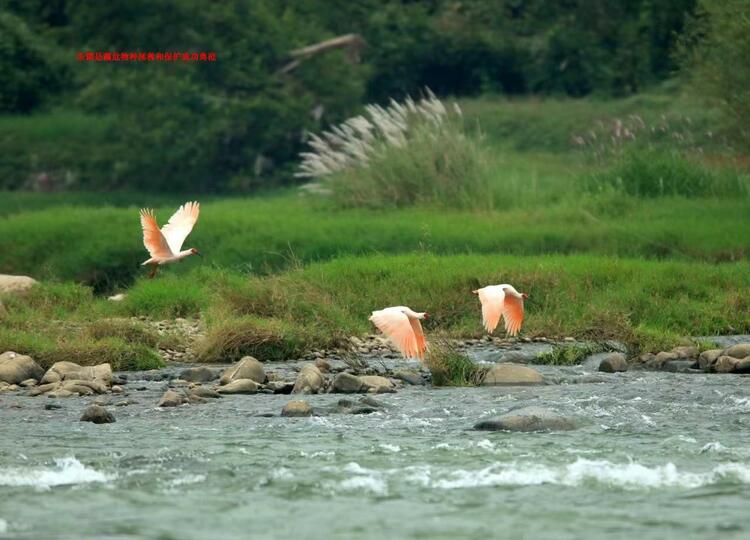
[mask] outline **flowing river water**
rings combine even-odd
[[[374,414],[295,418],[258,416],[279,411],[291,395],[236,395],[203,404],[161,409],[154,407],[166,385],[163,381],[139,381],[131,374],[127,388],[134,405],[113,408],[117,422],[99,425],[78,421],[90,397],[56,400],[62,408],[45,410],[50,398],[0,395],[0,538],[34,539],[381,538],[657,538],[750,538],[750,386],[745,376],[641,372],[596,375],[581,367],[539,368],[552,384],[531,387],[435,388],[411,385],[376,398],[388,407]],[[542,433],[483,432],[471,429],[477,421],[527,405],[544,406],[579,422],[574,431]],[[304,397],[316,407],[335,403],[341,396],[330,394]]]

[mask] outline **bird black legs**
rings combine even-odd
[[[154,278],[156,274],[158,269],[158,265],[154,264],[153,264],[150,272],[148,276],[149,279],[153,279]]]

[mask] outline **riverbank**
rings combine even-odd
[[[108,362],[116,369],[142,369],[161,366],[160,351],[173,350],[169,359],[178,360],[189,348],[194,361],[228,362],[250,354],[266,361],[296,359],[315,349],[334,349],[347,343],[350,336],[364,336],[374,331],[367,319],[372,310],[388,305],[406,304],[432,314],[425,326],[428,338],[479,339],[482,335],[479,305],[471,290],[488,283],[510,283],[529,294],[522,337],[556,339],[570,338],[593,341],[616,340],[625,343],[633,355],[658,352],[686,343],[686,336],[750,333],[750,319],[745,301],[750,285],[750,267],[746,261],[717,264],[688,261],[639,260],[588,255],[522,257],[483,255],[439,256],[427,253],[397,256],[380,255],[342,258],[268,276],[257,276],[229,270],[201,267],[184,274],[165,271],[154,280],[141,279],[112,300],[94,294],[92,288],[68,282],[28,282],[29,288],[1,295],[3,324],[0,330],[0,348],[30,355],[47,368],[60,359],[85,364]]]

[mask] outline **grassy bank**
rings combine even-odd
[[[381,253],[394,254],[429,252],[437,254],[492,253],[521,255],[585,253],[637,257],[713,261],[741,260],[750,254],[750,238],[736,232],[750,229],[750,213],[746,202],[737,200],[664,198],[646,201],[628,197],[600,197],[536,206],[518,206],[495,212],[436,211],[428,209],[376,211],[358,210],[333,210],[315,207],[293,196],[264,199],[227,200],[204,204],[200,221],[186,243],[202,250],[205,260],[190,260],[170,268],[170,273],[183,273],[201,265],[265,273],[342,256]],[[137,208],[81,208],[59,207],[36,212],[27,212],[0,219],[0,273],[27,274],[42,279],[76,280],[103,290],[129,283],[144,270],[139,265],[147,256],[142,244]],[[175,207],[160,207],[158,217],[164,223]]]
[[[125,302],[114,303],[94,297],[89,289],[78,285],[44,285],[26,298],[6,299],[9,312],[0,335],[0,349],[21,351],[56,359],[87,358],[86,354],[72,355],[69,343],[86,344],[114,338],[138,346],[156,343],[127,337],[138,330],[99,333],[99,340],[87,329],[107,318],[141,316],[159,319],[178,316],[203,317],[208,327],[207,336],[196,346],[201,361],[232,360],[249,353],[268,361],[292,358],[313,347],[326,347],[339,345],[346,336],[373,332],[366,318],[371,310],[385,306],[403,304],[432,313],[425,330],[432,335],[475,337],[482,335],[479,305],[470,291],[483,283],[510,282],[530,294],[523,334],[529,336],[573,336],[590,339],[620,339],[636,350],[657,350],[677,343],[684,336],[750,331],[750,265],[746,262],[716,264],[684,261],[649,261],[585,255],[563,256],[417,255],[346,257],[262,278],[220,269],[200,268],[182,275],[166,274],[154,280],[139,280],[129,291]],[[151,362],[144,352],[120,361],[123,366],[144,365]],[[84,329],[71,336],[60,320]],[[119,342],[112,346],[117,359],[122,353]],[[107,352],[99,351],[98,361],[109,359]]]

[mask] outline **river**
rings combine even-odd
[[[750,499],[750,387],[746,376],[636,372],[588,375],[583,367],[539,368],[554,384],[536,387],[454,388],[408,387],[377,397],[388,409],[373,414],[296,418],[257,416],[280,411],[290,395],[237,395],[202,404],[163,409],[154,407],[167,383],[131,379],[127,386],[133,405],[112,408],[117,422],[99,425],[77,421],[90,398],[56,399],[61,408],[46,411],[47,398],[0,394],[0,538],[26,539],[387,538],[626,538],[631,539],[750,538],[747,504]],[[544,406],[577,420],[579,429],[548,434],[473,431],[476,421],[526,405]],[[316,407],[334,403],[342,396],[329,394],[305,397]]]

